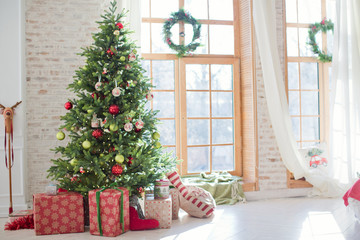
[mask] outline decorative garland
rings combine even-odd
[[[177,52],[177,57],[182,57],[186,55],[191,55],[191,52],[195,51],[198,46],[200,46],[200,43],[198,41],[200,37],[201,24],[193,17],[192,17],[190,13],[187,12],[183,9],[181,9],[177,12],[175,12],[171,13],[170,18],[164,23],[163,28],[164,41],[168,44],[169,47]],[[192,42],[187,45],[180,45],[174,44],[174,43],[171,39],[172,35],[171,30],[174,24],[179,23],[177,22],[182,21],[185,23],[191,24],[193,28],[193,35]],[[179,36],[183,37],[185,36],[185,32],[181,32]]]
[[[315,35],[320,31],[324,33],[325,33],[330,30],[333,32],[334,30],[334,25],[331,21],[325,18],[319,23],[315,23],[310,25],[308,32],[309,36],[309,41],[307,44],[311,46],[311,49],[314,54],[318,55],[318,57],[319,61],[324,62],[331,62],[332,60],[332,55],[328,54],[324,51],[320,50],[318,44],[317,46]]]

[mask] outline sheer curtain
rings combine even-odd
[[[269,113],[272,126],[282,159],[287,169],[294,174],[295,179],[303,177],[314,186],[309,195],[320,195],[330,197],[340,196],[345,190],[344,185],[341,185],[337,178],[334,178],[334,174],[329,174],[321,170],[307,167],[304,162],[297,148],[296,142],[293,134],[286,96],[284,81],[281,69],[276,40],[275,4],[276,0],[253,0],[254,12],[254,20],[257,44],[261,61],[266,96]],[[338,169],[337,165],[334,166],[334,162],[330,158],[329,165],[329,169]],[[347,63],[336,63],[343,68],[348,67]],[[338,55],[343,56],[340,48]],[[359,126],[359,119],[357,119],[357,126]],[[360,144],[356,150],[360,151]],[[357,90],[358,96],[360,96],[360,91]],[[333,75],[334,81],[336,81],[336,77]],[[336,46],[333,51],[337,51]],[[356,70],[360,70],[359,65]],[[334,59],[336,62],[336,53]],[[346,96],[345,92],[342,96]],[[355,125],[355,118],[353,122]]]
[[[134,40],[136,45],[140,47],[141,45],[141,0],[119,0],[118,2],[118,6],[120,10],[123,9],[127,10],[128,12],[125,19],[126,23],[130,23],[129,24],[130,29],[135,32],[131,35],[131,39]]]
[[[360,48],[360,21],[359,17],[360,11],[360,2],[357,0],[337,0],[337,5],[336,9],[337,13],[334,37],[334,52],[332,65],[333,69],[332,75],[333,79],[332,94],[332,102],[330,138],[330,153],[331,159],[334,163],[331,170],[332,177],[341,183],[347,185],[352,184],[355,179],[357,179],[356,173],[360,171]]]

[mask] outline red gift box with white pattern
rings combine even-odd
[[[51,196],[44,193],[34,194],[33,197],[34,221],[34,227],[36,235],[47,235],[54,234],[73,233],[84,232],[84,216],[83,197],[81,194],[73,192],[64,192],[57,195]]]
[[[114,237],[119,235],[130,230],[130,226],[129,203],[129,193],[128,189],[122,187],[118,187],[124,192],[123,200],[123,204],[124,232],[123,232],[120,218],[121,216],[121,207],[120,202],[122,193],[118,190],[110,188],[105,190],[100,193],[100,216],[101,220],[102,236],[110,237]],[[90,233],[93,235],[100,235],[97,211],[96,192],[102,189],[97,189],[95,190],[89,191],[89,202],[90,224]]]
[[[159,228],[169,228],[171,227],[172,217],[172,204],[171,197],[170,197],[166,199],[154,199],[150,197],[145,200],[145,218],[148,219],[155,219],[159,221]]]

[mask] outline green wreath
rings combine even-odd
[[[327,54],[326,52],[321,50],[316,42],[316,38],[315,37],[318,32],[321,31],[325,33],[330,30],[333,32],[334,30],[334,24],[330,21],[332,20],[326,20],[326,18],[325,18],[319,23],[315,23],[310,25],[308,32],[309,36],[309,41],[307,44],[311,46],[311,49],[314,54],[319,56],[318,57],[319,61],[324,62],[331,62],[332,60],[332,56],[331,54]]]
[[[187,12],[183,9],[181,9],[177,12],[175,12],[171,13],[170,18],[166,20],[163,26],[163,30],[164,40],[167,45],[172,49],[176,51],[178,57],[182,57],[186,55],[191,55],[191,52],[195,51],[198,46],[200,46],[199,40],[200,36],[201,25],[195,18],[191,16],[191,14]],[[186,45],[180,45],[174,44],[174,43],[171,39],[172,35],[171,30],[174,24],[179,23],[177,22],[182,21],[185,23],[191,24],[193,28],[193,35],[192,42]],[[181,32],[179,36],[183,37],[185,36],[185,32]]]

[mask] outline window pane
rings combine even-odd
[[[297,0],[286,0],[286,22],[292,23],[296,23],[297,21],[297,6],[296,4]]]
[[[289,62],[288,65],[288,89],[299,89],[299,74],[298,63]]]
[[[175,51],[174,51],[168,47],[168,46],[163,40],[162,30],[163,24],[157,23],[152,23],[151,26],[152,30],[151,34],[152,38],[152,53],[175,53]],[[172,40],[174,43],[178,43],[179,41],[179,37],[178,39],[179,33],[178,35],[179,29],[178,31],[179,27],[178,24],[176,24],[172,27],[171,32],[174,33],[176,32],[177,33],[173,35]]]
[[[303,142],[302,144],[302,148],[317,147],[319,147],[319,142]]]
[[[288,27],[287,30],[287,55],[290,56],[298,56],[298,37],[297,28],[292,28]]]
[[[191,9],[191,13],[194,18],[199,19],[208,19],[207,2],[207,0],[185,0],[185,9]]]
[[[201,45],[192,53],[199,54],[208,54],[208,25],[204,24],[202,24],[201,28],[200,43]],[[192,25],[188,24],[185,24],[185,44],[189,44],[192,40],[193,34],[193,30]]]
[[[162,145],[176,145],[175,120],[161,120],[160,124],[157,125],[158,130],[160,134],[160,141]]]
[[[209,93],[207,92],[188,92],[186,93],[187,113],[187,117],[209,117],[210,113],[209,97]]]
[[[153,97],[154,95],[153,102],[153,109],[156,110],[160,110],[160,111],[157,115],[158,118],[168,118],[175,117],[175,112],[174,93],[172,92],[153,92]]]
[[[212,170],[215,171],[229,171],[234,170],[234,158],[233,154],[234,154],[233,146],[213,146],[212,149]]]
[[[206,172],[210,171],[209,161],[210,151],[210,147],[190,147],[187,149],[188,161],[188,171],[189,173],[202,172]]]
[[[150,23],[141,23],[141,52],[144,53],[150,53]]]
[[[308,90],[314,89],[318,89],[318,67],[317,63],[309,63],[304,62],[300,63],[300,71],[301,85],[301,89],[310,89]]]
[[[311,50],[311,47],[306,43],[309,41],[308,36],[308,28],[299,28],[299,42],[300,52],[300,56],[314,56],[314,55]],[[318,43],[320,50],[322,47],[321,32],[320,32],[316,35],[317,45]]]
[[[233,137],[233,120],[231,119],[213,119],[212,122],[212,144],[225,144],[232,143],[234,142]]]
[[[142,59],[141,64],[143,68],[146,72],[143,73],[144,77],[150,78],[151,74],[150,76],[150,60],[143,60]]]
[[[232,65],[213,65],[215,64],[211,65],[211,86],[212,90],[232,90],[233,88],[233,76]]]
[[[314,92],[311,91],[307,92],[302,92],[301,95],[301,102],[302,106],[301,107],[302,115],[318,115],[319,113],[319,105],[318,92]]]
[[[209,19],[224,20],[233,20],[233,0],[220,0],[222,1],[216,0],[209,0]]]
[[[208,90],[209,88],[209,65],[203,64],[205,65],[195,64],[190,64],[186,65],[186,89],[189,90]]]
[[[174,12],[178,11],[179,5],[178,0],[151,0],[151,17],[154,18],[168,18],[172,12]]]
[[[228,54],[233,55],[234,53],[234,33],[233,26],[217,25],[210,25],[210,54]]]
[[[319,118],[317,117],[303,117],[302,120],[302,139],[305,140],[319,140]]]
[[[336,0],[326,0],[326,11],[327,19],[329,19],[333,21],[334,23],[336,16]]]
[[[141,17],[150,17],[150,13],[149,0],[142,0],[141,3]]]
[[[212,116],[215,117],[232,117],[233,115],[233,97],[232,92],[212,92]]]
[[[294,135],[296,141],[299,141],[300,139],[300,118],[298,117],[292,117],[291,120],[292,124],[292,128]]]
[[[158,89],[174,90],[175,81],[174,70],[174,61],[172,60],[153,60],[152,62],[153,76],[153,84],[157,90]]]
[[[327,50],[326,50],[328,54],[332,54],[333,52],[333,43],[334,37],[332,31],[328,31],[330,32],[327,32],[326,37],[327,35]]]
[[[209,121],[211,120],[196,120],[188,119],[187,122],[187,144],[190,145],[201,145],[210,144],[210,126]]]
[[[321,0],[302,0],[298,1],[298,11],[299,23],[310,23],[317,22],[321,21]]]
[[[163,150],[163,152],[171,152],[172,153],[172,157],[176,158],[176,148],[174,147],[164,147]]]
[[[289,102],[289,114],[292,115],[300,115],[300,109],[299,92],[297,91],[290,91],[288,92]]]

